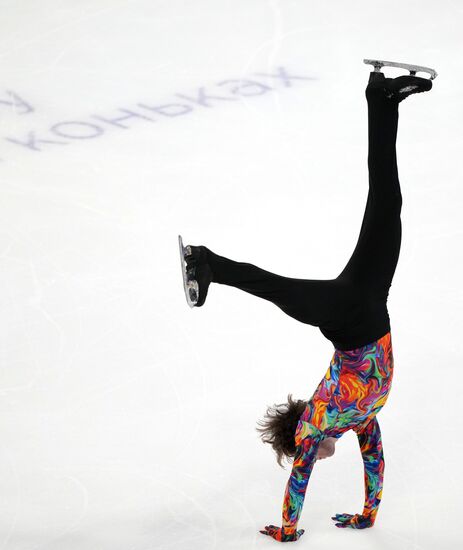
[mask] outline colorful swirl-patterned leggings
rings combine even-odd
[[[299,421],[295,435],[296,451],[291,474],[286,487],[283,506],[283,529],[285,534],[289,535],[295,532],[302,508],[307,486],[316,457],[320,442],[327,437],[339,438],[347,431],[351,429],[357,433],[364,465],[365,501],[362,513],[346,518],[340,515],[339,520],[342,526],[350,526],[356,528],[370,527],[374,524],[382,494],[384,467],[384,460],[380,428],[376,416],[387,400],[391,387],[394,363],[392,350],[391,333],[389,332],[378,340],[372,343],[350,351],[335,350],[329,368],[315,391]]]

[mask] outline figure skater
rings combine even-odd
[[[365,92],[368,106],[368,155],[369,189],[365,212],[356,248],[342,272],[333,280],[302,279],[280,276],[248,263],[238,262],[219,255],[204,246],[183,246],[179,235],[184,272],[185,289],[190,306],[203,306],[211,282],[232,286],[273,303],[288,315],[303,323],[315,326],[335,345],[329,368],[310,399],[294,401],[288,395],[288,403],[282,410],[276,409],[269,414],[263,428],[257,428],[264,442],[271,443],[281,467],[281,457],[293,457],[292,471],[284,493],[282,527],[268,525],[260,532],[282,542],[298,540],[305,530],[297,528],[308,483],[315,461],[333,455],[335,441],[351,428],[357,435],[364,466],[365,502],[361,514],[336,514],[333,518],[337,527],[362,529],[374,526],[383,491],[384,459],[380,428],[376,416],[386,402],[391,388],[394,364],[387,300],[401,245],[401,215],[402,198],[397,168],[396,147],[399,103],[410,95],[431,90],[432,79],[416,77],[416,71],[427,68],[389,62],[375,62],[375,70],[371,72]],[[387,79],[380,69],[385,65],[409,68],[411,74]]]

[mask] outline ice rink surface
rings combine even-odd
[[[1,333],[0,360],[0,550],[193,550],[269,548],[279,543],[259,533],[268,524],[281,525],[282,498],[292,464],[281,470],[269,445],[263,445],[255,428],[268,407],[292,397],[309,399],[328,367],[334,348],[318,329],[295,321],[269,302],[224,285],[211,285],[205,307],[189,309],[182,288],[177,234],[188,244],[203,244],[219,254],[294,278],[334,278],[343,269],[357,242],[368,190],[366,85],[371,67],[362,63],[366,57],[429,65],[439,72],[431,92],[401,102],[397,148],[403,199],[401,254],[388,300],[396,371],[390,398],[380,417],[386,465],[383,497],[375,528],[358,531],[337,529],[330,518],[337,512],[360,513],[364,504],[363,465],[355,433],[344,434],[333,458],[315,464],[298,527],[306,529],[297,546],[318,549],[454,550],[461,542],[462,387],[462,83],[461,59],[463,7],[460,1],[374,1],[182,0],[0,1],[0,205]],[[383,69],[388,77],[407,73],[396,69]]]

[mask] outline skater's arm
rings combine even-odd
[[[317,457],[317,452],[321,439],[318,430],[311,435],[307,435],[301,439],[300,434],[301,430],[298,429],[296,436],[296,452],[293,463],[292,471],[286,486],[284,497],[282,519],[282,526],[284,533],[290,535],[296,531],[298,522],[301,514],[308,482],[315,462]],[[306,432],[308,424],[304,423]]]
[[[365,501],[362,514],[372,526],[375,521],[381,499],[382,493],[384,473],[384,459],[380,428],[376,415],[363,429],[356,430],[361,451],[364,465]]]

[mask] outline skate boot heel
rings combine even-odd
[[[382,72],[378,71],[372,71],[371,73],[370,71],[369,84],[380,81],[384,82],[386,79],[385,75]]]

